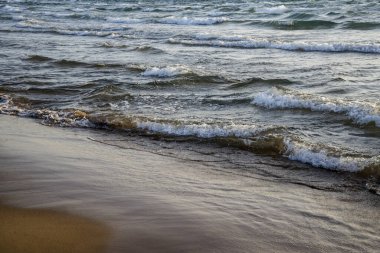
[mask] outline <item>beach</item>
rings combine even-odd
[[[216,150],[220,152],[225,148],[207,144],[198,144],[198,150],[191,149],[188,143],[175,142],[162,146],[150,137],[136,137],[121,133],[44,126],[34,120],[0,115],[1,146],[1,172],[0,197],[4,204],[15,207],[2,206],[0,212],[3,226],[0,234],[15,231],[14,238],[1,237],[0,246],[7,253],[25,241],[28,246],[38,242],[38,249],[30,247],[26,250],[10,252],[43,252],[51,247],[62,250],[57,252],[89,252],[86,245],[101,250],[107,244],[106,252],[361,252],[376,252],[379,246],[379,211],[380,200],[377,195],[369,193],[365,188],[353,187],[356,182],[341,174],[324,173],[315,169],[288,164],[288,168],[279,168],[275,158],[249,157],[251,166],[249,170],[233,163],[233,158],[248,159],[240,149],[230,154],[230,162],[215,155]],[[309,180],[310,184],[301,184],[297,176]],[[85,249],[72,250],[73,244],[78,244]],[[47,238],[64,238],[56,241]],[[111,146],[106,144],[112,140]]]
[[[128,252],[196,253],[347,252],[377,252],[380,247],[380,60],[380,6],[377,0],[348,1],[270,0],[193,1],[47,0],[0,0],[0,253],[89,252],[123,253]]]

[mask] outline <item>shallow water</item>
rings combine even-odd
[[[120,129],[143,135],[150,134],[168,138],[190,136],[227,146],[234,146],[264,155],[270,154],[309,164],[317,168],[356,172],[364,170],[370,175],[379,176],[380,104],[379,100],[380,62],[380,5],[375,1],[330,1],[328,5],[323,1],[222,1],[142,1],[58,1],[0,1],[0,42],[1,46],[0,69],[0,109],[1,113],[38,118],[48,125]]]
[[[380,245],[379,197],[367,192],[360,181],[351,177],[353,173],[334,173],[280,158],[267,157],[250,152],[197,141],[170,142],[108,131],[46,127],[26,119],[0,115],[0,158],[1,162],[0,179],[0,198],[8,204],[29,208],[61,210],[96,219],[112,229],[108,252],[335,252],[376,252]]]

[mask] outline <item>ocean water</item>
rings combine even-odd
[[[380,6],[378,0],[293,1],[37,1],[0,1],[0,113],[35,118],[47,125],[117,130],[135,135],[158,138],[164,142],[177,140],[216,144],[231,149],[245,149],[256,155],[278,157],[309,165],[318,170],[346,171],[379,179],[380,171]]]

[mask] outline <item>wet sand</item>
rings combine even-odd
[[[95,252],[107,243],[107,252],[332,252],[376,252],[380,245],[380,201],[378,196],[368,192],[348,174],[326,171],[275,158],[258,156],[248,152],[199,143],[181,142],[164,142],[150,138],[96,130],[48,127],[38,124],[33,120],[0,115],[0,182],[0,198],[4,203],[18,208],[1,206],[0,211],[2,227],[0,244],[1,253],[16,247],[26,247],[33,252],[77,252]],[[105,242],[106,236],[105,227],[110,228],[110,238]],[[32,240],[24,234],[28,231],[35,236]],[[28,252],[20,248],[19,252]]]
[[[56,211],[40,209],[23,209],[0,205],[0,218],[1,222],[0,231],[0,252],[5,253],[49,253],[53,252],[58,253],[89,253],[104,252],[106,248],[106,244],[109,232],[106,226],[97,222],[85,218]]]

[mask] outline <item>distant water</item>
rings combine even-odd
[[[0,113],[39,118],[45,124],[50,125],[127,130],[135,134],[158,136],[165,140],[185,136],[249,150],[257,154],[281,156],[320,168],[353,172],[364,171],[369,175],[380,176],[380,5],[377,0],[349,1],[194,1],[20,1],[0,1]]]

